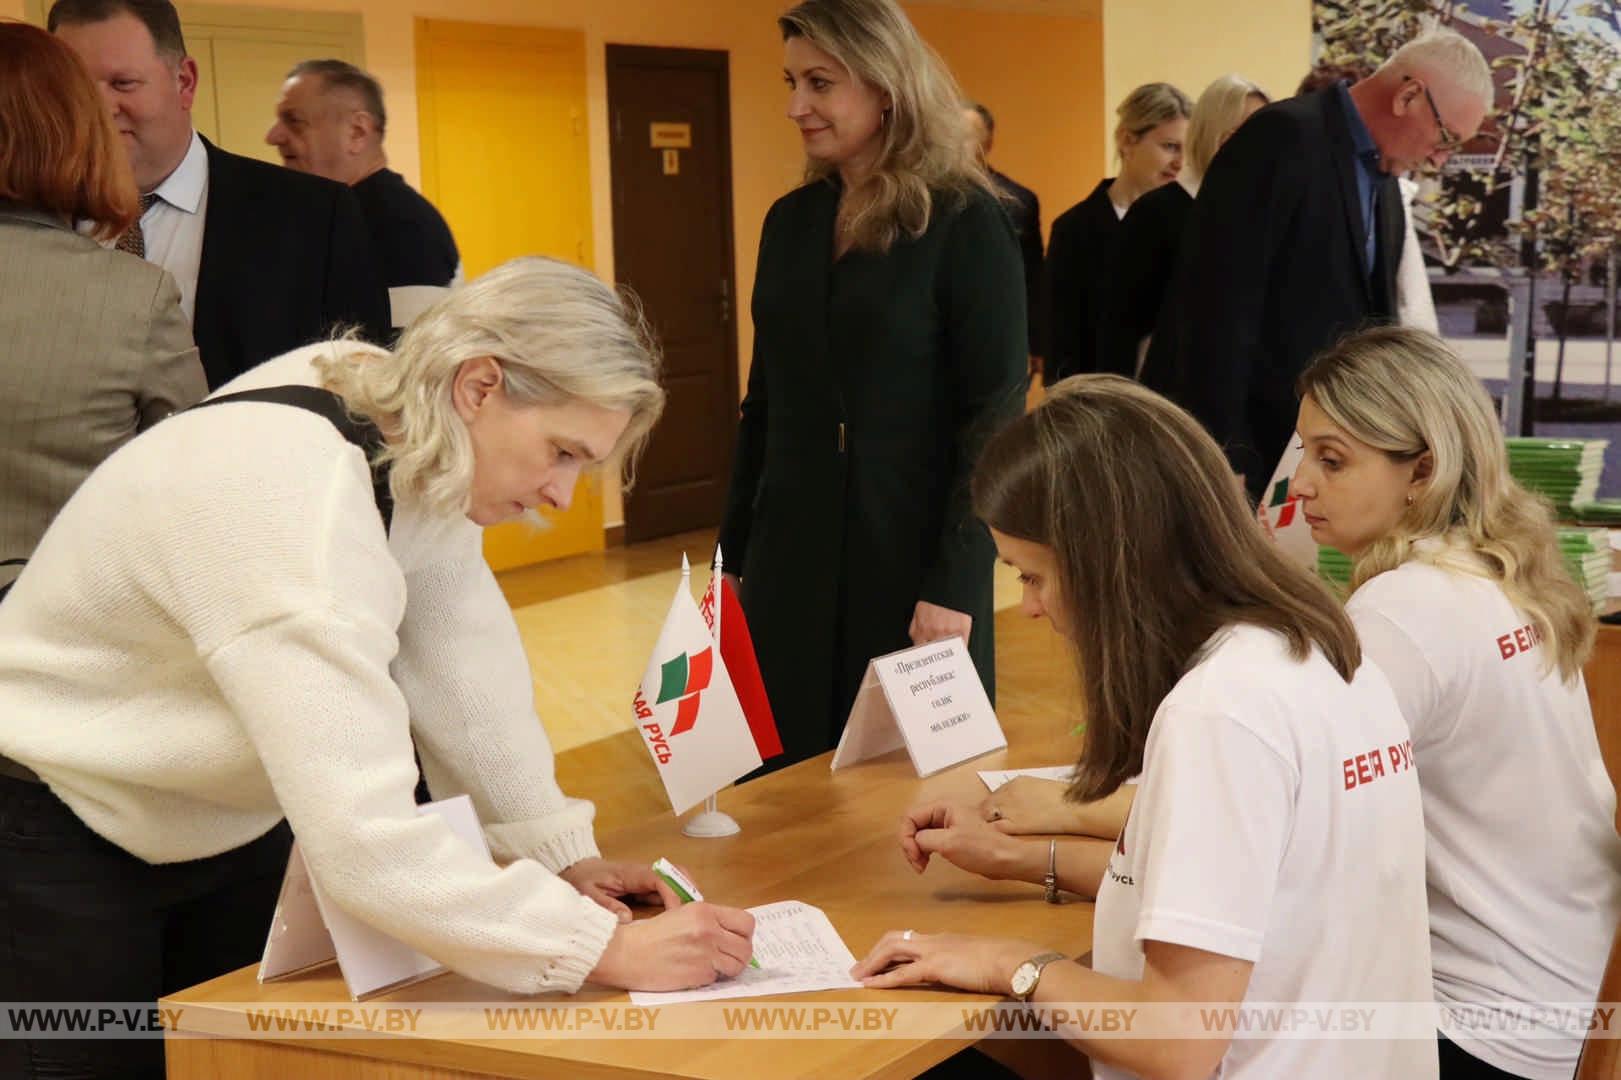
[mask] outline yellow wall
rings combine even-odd
[[[1102,152],[1102,131],[1093,120],[1103,105],[1103,34],[1099,22],[1072,17],[1006,14],[999,15],[936,4],[915,4],[907,9],[920,33],[941,53],[969,98],[982,101],[995,115],[998,130],[990,161],[1000,171],[1034,191],[1040,197],[1044,230],[1053,218],[1086,195],[1100,176],[1097,163]]]
[[[1134,87],[1150,81],[1171,81],[1195,100],[1210,81],[1233,70],[1261,85],[1273,98],[1290,97],[1311,64],[1311,0],[1245,0],[1240,4],[1213,5],[1209,0],[1104,0],[1103,23],[1105,92],[1100,111],[1103,131],[1112,133],[1116,120],[1113,109]],[[1112,138],[1104,143],[1104,166],[1113,174]]]

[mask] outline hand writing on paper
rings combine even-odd
[[[610,861],[599,858],[583,859],[564,870],[559,875],[582,894],[616,915],[622,923],[631,922],[631,910],[617,898],[632,897],[645,902],[660,901],[666,909],[679,908],[682,902],[673,890],[646,864]]]
[[[997,939],[950,934],[930,935],[892,931],[884,935],[864,959],[853,968],[850,974],[871,989],[937,984],[979,993],[1011,995],[1011,976],[1021,964],[1047,950],[1040,944],[1012,939]]]
[[[922,874],[933,854],[938,854],[962,869],[992,879],[1020,877],[1021,863],[1032,860],[1020,858],[1031,843],[1004,834],[982,818],[977,808],[949,803],[932,803],[914,808],[904,816],[900,830],[900,843],[904,855],[915,870]]]
[[[969,640],[973,618],[967,614],[920,600],[916,605],[908,631],[913,645],[919,645],[960,635],[965,643]]]
[[[735,977],[743,971],[753,953],[754,917],[748,911],[696,901],[664,912],[652,918],[619,926],[587,980],[597,984],[629,990],[674,991],[709,985],[719,977]]]

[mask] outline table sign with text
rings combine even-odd
[[[385,933],[355,918],[327,898],[311,875],[295,840],[259,970],[259,982],[266,982],[336,960],[352,998],[357,1001],[371,994],[431,976],[445,970],[440,964]],[[471,798],[463,795],[417,807],[418,813],[440,816],[460,840],[491,858]]]
[[[1005,737],[963,640],[956,637],[884,655],[870,662],[830,766],[834,771],[905,746],[919,778],[1007,746]]]

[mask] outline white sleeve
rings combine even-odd
[[[1403,246],[1398,263],[1397,284],[1398,318],[1402,325],[1439,333],[1438,321],[1429,279],[1412,211],[1412,203],[1417,187],[1404,178],[1400,182],[1403,195],[1405,225]]]
[[[1155,752],[1146,765],[1134,814],[1146,809],[1150,816],[1137,824],[1134,839],[1141,849],[1132,864],[1141,869],[1141,906],[1135,939],[1172,943],[1252,962],[1259,958],[1269,920],[1281,859],[1293,828],[1299,771],[1253,732],[1230,717],[1204,710],[1172,707],[1156,718]]]
[[[592,834],[593,804],[565,797],[555,780],[553,751],[534,706],[533,677],[511,612],[481,552],[478,529],[460,531],[455,551],[444,560],[409,575],[406,613],[400,629],[400,654],[392,669],[409,705],[426,778],[435,799],[465,792],[472,797],[493,853],[502,861],[531,857],[555,872],[599,853]]]
[[[419,816],[411,798],[415,773],[406,701],[388,668],[399,646],[393,628],[404,606],[404,583],[375,516],[358,513],[373,497],[360,462],[335,470],[312,529],[282,530],[277,543],[246,545],[228,571],[247,581],[301,580],[297,604],[237,629],[200,653],[260,758],[314,877],[337,904],[359,918],[471,978],[520,993],[577,990],[600,957],[618,922],[535,860],[522,860],[500,868],[457,838],[436,815]],[[265,511],[239,508],[253,527]]]
[[[1393,691],[1416,749],[1446,734],[1447,722],[1440,714],[1442,683],[1425,649],[1394,621],[1369,602],[1358,603],[1354,596],[1346,609],[1355,626],[1365,659],[1373,662],[1385,676]]]

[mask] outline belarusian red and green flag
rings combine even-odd
[[[636,723],[661,775],[675,813],[682,813],[760,765],[762,760],[729,674],[724,645],[718,652],[683,576],[633,703]]]

